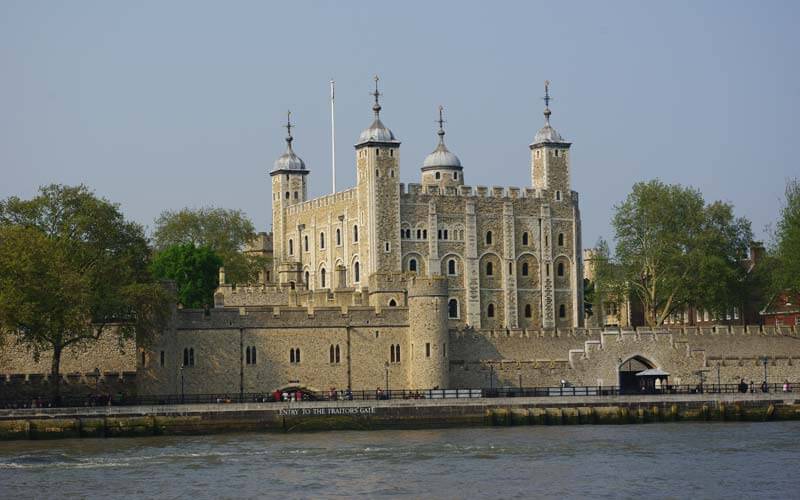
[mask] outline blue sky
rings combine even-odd
[[[271,226],[269,169],[283,150],[285,111],[291,108],[296,125],[294,147],[310,168],[310,196],[330,192],[329,78],[337,80],[337,184],[342,187],[354,185],[354,143],[360,131],[371,123],[371,75],[380,74],[384,123],[401,138],[401,180],[418,183],[421,161],[436,146],[436,107],[445,105],[448,147],[462,159],[468,185],[529,186],[529,144],[542,122],[542,83],[551,79],[553,125],[573,144],[572,187],[581,194],[584,246],[592,246],[599,236],[613,237],[610,221],[614,205],[624,199],[634,182],[654,178],[697,187],[708,200],[722,199],[751,220],[757,236],[765,238],[763,227],[777,218],[786,178],[800,176],[796,132],[800,105],[799,2],[463,2],[359,2],[1,1],[0,9],[0,196],[32,196],[39,185],[50,183],[84,184],[121,205],[127,216],[150,227],[161,210],[210,205],[243,209],[262,231]]]

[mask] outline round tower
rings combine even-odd
[[[411,389],[449,388],[449,354],[447,316],[448,287],[446,278],[437,276],[433,277],[413,277],[408,288],[409,343],[410,359],[407,378]]]

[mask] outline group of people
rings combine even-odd
[[[346,400],[353,400],[353,396],[352,392],[349,388],[343,391],[339,390],[332,386],[329,390],[328,395],[328,399],[333,401],[341,399]]]
[[[754,381],[751,379],[748,384],[742,376],[738,385],[738,389],[740,393],[748,393],[746,392],[756,393]],[[791,386],[787,378],[782,385],[782,392],[792,392]],[[765,393],[769,393],[769,385],[765,379],[761,384],[760,388],[761,392]]]

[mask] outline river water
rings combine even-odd
[[[0,442],[0,498],[256,498],[261,497],[318,498],[322,497],[503,498],[557,497],[576,498],[798,498],[800,494],[797,464],[800,460],[800,422],[766,423],[689,423],[607,426],[524,427],[396,431],[351,431],[287,434],[231,434],[214,436],[95,439],[51,441]]]

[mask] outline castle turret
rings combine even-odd
[[[379,102],[378,77],[376,76],[373,108],[374,120],[370,126],[362,132],[355,147],[357,160],[357,187],[360,207],[366,209],[359,214],[359,224],[367,230],[358,244],[361,263],[368,274],[379,272],[395,272],[401,270],[400,242],[399,142],[391,130],[382,123],[379,115],[382,108]]]
[[[443,277],[413,277],[408,290],[410,359],[408,366],[408,380],[412,389],[445,388],[449,387],[449,368],[447,312],[448,288],[447,279]]]
[[[286,139],[287,149],[274,163],[274,167],[270,174],[272,178],[273,238],[274,275],[282,278],[288,274],[279,272],[280,263],[297,261],[299,253],[299,240],[294,229],[285,226],[285,211],[287,207],[306,201],[307,197],[307,184],[306,177],[309,173],[302,159],[295,154],[292,147],[293,138],[291,134],[292,125],[290,120],[291,112],[287,112],[287,135]]]
[[[421,169],[422,173],[422,178],[421,182],[423,186],[438,186],[441,188],[452,186],[459,186],[464,184],[463,175],[463,168],[458,157],[447,149],[444,140],[445,132],[443,128],[443,107],[439,106],[439,129],[437,133],[439,137],[439,143],[434,151],[427,156]]]
[[[545,82],[545,94],[544,99],[546,105],[544,111],[545,124],[537,133],[533,141],[530,145],[531,152],[532,178],[532,184],[535,189],[542,191],[544,196],[548,196],[554,201],[560,201],[571,195],[570,178],[569,153],[571,143],[564,141],[558,132],[551,126],[550,121],[551,112],[549,108],[550,97],[549,92],[549,82]]]

